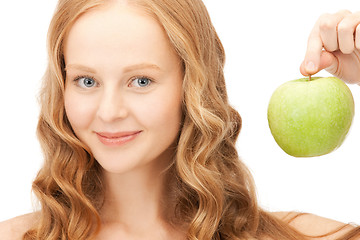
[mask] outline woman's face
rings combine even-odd
[[[118,3],[117,5],[109,5],[94,9],[81,16],[71,28],[65,40],[64,51],[66,70],[65,99],[65,110],[72,127],[78,138],[90,148],[96,159],[105,170],[114,173],[123,173],[164,160],[168,161],[174,151],[173,147],[178,135],[181,123],[182,87],[182,69],[180,60],[170,43],[164,31],[157,21],[140,10],[126,5]]]

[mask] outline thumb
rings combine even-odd
[[[338,61],[337,57],[333,54],[329,52],[325,51],[322,51],[320,55],[312,55],[310,54],[306,56],[300,67],[300,72],[305,76],[312,75],[324,69],[328,71],[330,73],[334,75],[335,75],[338,69]]]
[[[333,75],[337,75],[338,68],[339,62],[337,56],[332,53],[325,51],[324,51],[321,53],[319,70],[325,69],[327,71],[331,74]]]

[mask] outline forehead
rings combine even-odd
[[[161,58],[165,53],[173,55],[174,51],[167,36],[162,27],[156,19],[140,8],[126,4],[122,1],[114,3],[116,4],[107,4],[92,9],[82,15],[78,18],[70,29],[65,39],[64,48],[65,58],[75,56],[75,54],[84,53],[88,56],[94,55],[95,58],[100,53],[103,55],[111,56],[115,55],[132,56],[132,58],[141,58],[145,56],[151,56]]]

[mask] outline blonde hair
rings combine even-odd
[[[183,107],[184,117],[173,166],[169,170],[171,178],[172,199],[168,201],[167,216],[170,223],[187,230],[187,239],[217,239],[257,239],[263,236],[268,236],[278,240],[287,239],[307,239],[286,223],[277,219],[258,206],[253,180],[247,168],[239,158],[236,150],[235,143],[241,128],[241,117],[229,104],[226,90],[223,70],[225,59],[224,49],[212,24],[204,4],[199,0],[129,0],[127,1],[141,7],[156,18],[163,27],[183,63],[184,70],[183,91]],[[33,184],[33,189],[42,206],[40,221],[35,228],[30,230],[25,234],[24,239],[78,239],[92,239],[100,229],[101,223],[98,211],[101,207],[104,195],[100,167],[89,150],[76,137],[66,116],[64,106],[64,85],[65,81],[63,43],[69,29],[79,16],[90,9],[106,2],[99,0],[60,0],[49,28],[48,41],[49,62],[41,93],[41,109],[38,127],[38,135],[44,154],[45,161]]]

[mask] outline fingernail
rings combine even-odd
[[[310,73],[314,73],[316,71],[316,67],[314,63],[315,62],[309,61],[306,65],[306,71]]]

